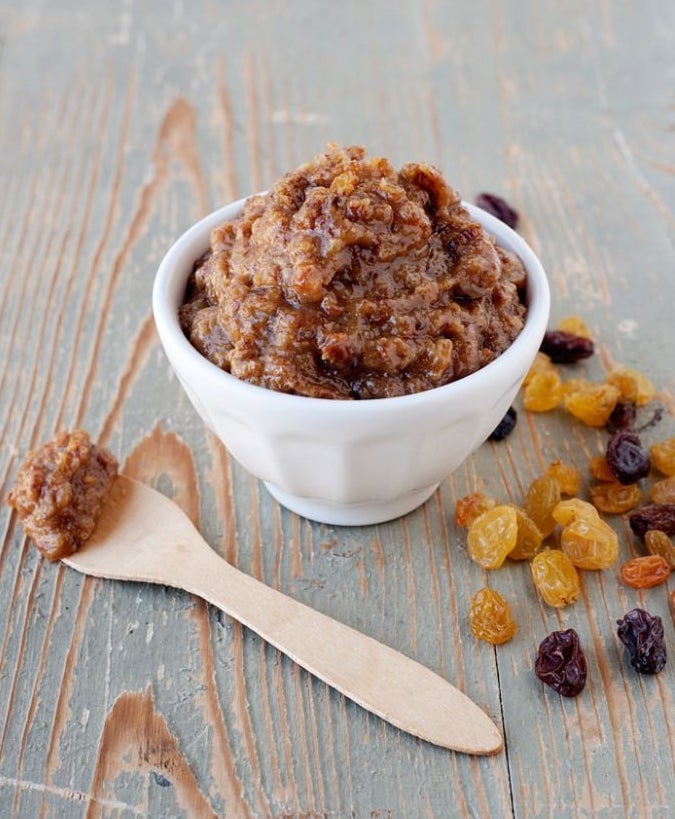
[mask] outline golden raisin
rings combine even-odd
[[[605,569],[614,563],[618,555],[618,537],[612,528],[596,514],[595,517],[582,515],[576,517],[563,528],[560,540],[560,544],[563,551],[576,567],[588,570]]]
[[[578,498],[572,498],[567,500],[559,502],[555,507],[552,512],[555,521],[564,526],[570,523],[575,519],[579,517],[593,519],[600,517],[595,507],[591,504]]]
[[[675,475],[656,482],[650,487],[649,492],[650,499],[655,503],[663,504],[664,503],[671,504],[675,503]]]
[[[516,511],[517,523],[517,535],[516,544],[507,557],[516,560],[528,560],[534,557],[541,547],[543,538],[541,533],[536,525],[522,507],[514,507]]]
[[[623,564],[620,571],[621,580],[626,585],[639,589],[650,588],[665,582],[670,574],[670,568],[665,558],[661,555],[651,555],[636,557]]]
[[[667,476],[671,476],[675,475],[675,437],[673,437],[655,444],[650,447],[650,452],[652,464],[661,472]]]
[[[562,382],[556,370],[544,370],[533,375],[524,389],[523,398],[523,405],[526,410],[536,412],[546,412],[556,408],[562,399]]]
[[[477,638],[495,645],[503,644],[512,638],[517,630],[508,602],[499,592],[489,588],[482,588],[472,599],[470,607],[469,622],[472,633]]]
[[[455,522],[458,526],[465,527],[470,525],[479,515],[495,506],[496,502],[493,498],[482,492],[475,492],[458,499],[455,509]]]
[[[650,554],[662,556],[668,564],[671,570],[675,570],[675,545],[669,536],[663,531],[654,529],[646,532],[644,538],[647,549]]]
[[[574,467],[560,460],[556,460],[550,464],[546,472],[546,476],[553,477],[558,483],[562,494],[573,496],[577,494],[580,490],[581,476],[578,470]]]
[[[533,480],[528,489],[524,503],[524,509],[540,531],[544,539],[554,531],[556,522],[552,515],[553,510],[561,499],[560,487],[557,480],[549,476],[543,476]]]
[[[638,392],[638,385],[636,379],[627,371],[623,369],[614,369],[607,375],[606,382],[616,387],[620,393],[620,401],[636,403]]]
[[[590,339],[592,339],[592,336],[586,324],[581,317],[575,315],[571,315],[563,318],[558,324],[557,329],[579,336]]]
[[[563,399],[564,400],[570,395],[579,391],[593,386],[594,383],[583,377],[578,377],[565,380],[562,385]]]
[[[611,384],[594,384],[567,395],[564,404],[566,410],[579,420],[591,427],[601,427],[605,426],[619,398],[619,390]]]
[[[638,406],[642,406],[650,401],[656,393],[655,387],[647,376],[639,371],[631,368],[623,367],[616,367],[609,372],[606,381],[619,389],[623,400],[634,402]]]
[[[537,352],[534,360],[523,381],[523,386],[526,386],[531,380],[534,375],[543,372],[549,372],[555,369],[549,356],[540,351]]]
[[[635,370],[631,370],[632,375],[636,379],[638,386],[638,392],[636,400],[637,406],[642,406],[654,398],[656,394],[656,388],[648,377],[642,372]]]
[[[617,482],[604,482],[591,487],[590,494],[592,503],[599,511],[609,514],[620,514],[628,511],[639,505],[643,498],[641,490],[637,484],[623,485]]]
[[[507,505],[498,505],[478,516],[469,526],[467,539],[469,555],[477,563],[485,569],[496,569],[500,567],[508,554],[516,546],[517,536],[517,519],[515,507]]]
[[[576,600],[580,593],[580,585],[578,573],[569,558],[559,550],[546,549],[537,554],[531,563],[531,571],[534,584],[540,594],[547,604],[557,608],[562,607]]]
[[[592,457],[589,462],[589,469],[592,476],[601,481],[616,482],[616,477],[609,467],[605,457],[601,455]]]

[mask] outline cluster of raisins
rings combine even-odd
[[[638,433],[655,425],[662,417],[662,408],[657,408],[649,421],[636,429],[637,410],[652,401],[656,394],[655,386],[645,374],[627,367],[614,367],[601,384],[582,378],[562,379],[555,364],[570,364],[590,356],[593,351],[593,342],[587,326],[579,316],[569,316],[561,321],[557,329],[546,333],[541,348],[524,382],[523,401],[525,408],[536,412],[547,411],[561,405],[579,420],[592,427],[605,427],[610,434],[604,456],[593,457],[589,465],[591,474],[598,482],[590,487],[590,502],[600,512],[611,515],[623,514],[637,510],[630,516],[630,524],[635,534],[644,539],[649,556],[661,556],[671,569],[675,568],[675,545],[671,539],[675,532],[675,437],[656,443],[646,450]],[[660,561],[639,560],[639,573],[631,566],[620,576],[628,584],[641,589],[662,582],[667,576]],[[653,468],[667,477],[651,485],[649,496],[653,503],[638,509],[645,500],[639,482],[650,474]]]
[[[630,527],[637,537],[643,539],[648,554],[634,558],[622,567],[621,578],[624,583],[635,588],[648,588],[666,581],[671,570],[675,569],[675,544],[670,536],[675,535],[675,437],[653,444],[647,451],[636,432],[626,428],[613,432],[608,442],[605,456],[594,457],[589,465],[591,473],[599,482],[590,488],[591,501],[598,510],[607,514],[629,514]],[[653,482],[647,491],[651,503],[642,506],[645,498],[639,482],[650,474],[654,469],[666,476]]]
[[[589,357],[594,353],[594,345],[589,331],[583,320],[576,316],[569,316],[561,321],[558,328],[545,334],[541,347],[525,379],[523,386],[523,406],[531,412],[548,412],[561,406],[581,422],[592,427],[602,428],[609,424],[622,429],[631,426],[635,416],[634,409],[644,405],[654,398],[656,391],[653,384],[642,372],[626,367],[615,367],[602,382],[594,382],[584,378],[577,377],[564,380],[556,364],[570,364]]]
[[[507,559],[530,562],[532,579],[536,589],[547,604],[559,608],[575,601],[580,593],[579,570],[606,569],[614,563],[618,555],[618,539],[615,532],[600,516],[594,505],[575,497],[562,498],[579,492],[581,477],[576,468],[557,460],[548,466],[545,474],[532,480],[521,506],[513,504],[497,504],[494,498],[479,492],[458,499],[454,518],[458,525],[467,527],[467,543],[469,556],[484,569],[493,570],[500,568]],[[559,548],[552,548],[544,542],[559,529]]]
[[[629,521],[634,534],[643,539],[647,553],[627,561],[620,568],[621,583],[642,590],[664,583],[675,566],[675,437],[644,447],[639,434],[662,420],[662,410],[657,407],[649,421],[638,427],[638,410],[654,399],[657,389],[643,373],[626,367],[615,367],[601,383],[578,377],[562,379],[558,365],[567,365],[589,357],[594,353],[594,342],[585,323],[575,315],[562,320],[557,328],[545,334],[542,346],[523,384],[523,407],[530,412],[546,412],[560,407],[587,426],[606,429],[609,434],[604,454],[590,459],[589,470],[592,477],[588,501],[578,498],[582,482],[579,470],[559,460],[549,465],[545,473],[532,481],[521,504],[502,503],[480,491],[457,500],[455,522],[466,529],[469,556],[484,569],[496,570],[509,561],[529,561],[533,584],[545,603],[558,609],[574,602],[580,595],[579,571],[605,570],[616,562],[620,550],[617,534],[600,515],[630,514]],[[539,646],[535,668],[536,675],[564,696],[575,696],[584,688],[587,664],[576,633],[570,629],[550,634]],[[644,673],[656,673],[664,666],[666,655],[661,620],[637,608],[619,621],[619,637],[629,650],[633,667]],[[516,625],[507,600],[492,588],[482,588],[472,600],[468,621],[474,635],[497,646],[515,635]],[[516,425],[517,413],[512,407],[490,438],[498,442],[507,437]],[[647,493],[651,502],[646,505],[641,482],[655,470],[665,476],[653,482]],[[675,590],[670,596],[675,616]]]

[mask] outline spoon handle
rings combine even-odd
[[[396,726],[437,745],[472,754],[493,754],[502,749],[502,738],[496,726],[473,701],[434,672],[393,649],[289,597],[233,567],[214,552],[181,509],[168,498],[143,483],[119,475],[93,534],[80,550],[63,561],[84,574],[113,579],[150,582],[180,588],[196,594],[238,620],[310,672],[357,703]]]
[[[363,707],[403,730],[440,746],[467,753],[484,755],[497,753],[503,746],[501,734],[491,720],[471,699],[434,672],[397,651],[287,596],[233,567],[209,548],[200,552],[185,568],[183,587],[203,598],[244,624],[307,670]]]

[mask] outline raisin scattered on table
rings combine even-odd
[[[575,390],[565,394],[564,406],[567,411],[580,421],[589,426],[598,428],[605,427],[618,400],[619,394],[617,388],[609,384],[599,384],[590,383],[582,384]]]
[[[550,463],[546,471],[546,476],[554,478],[558,483],[562,494],[570,496],[575,496],[579,493],[581,484],[581,474],[577,468],[560,460],[557,460]]]
[[[636,508],[643,500],[642,492],[636,483],[624,485],[615,481],[598,483],[590,488],[590,495],[593,505],[600,511],[607,514],[621,514]]]
[[[514,507],[502,504],[491,508],[474,519],[469,526],[467,538],[468,551],[471,558],[483,568],[491,570],[497,569],[502,565],[508,554],[515,547],[517,540],[517,515]]]
[[[660,554],[650,554],[631,559],[622,565],[620,572],[621,579],[624,584],[638,589],[651,588],[665,582],[668,578],[671,570],[666,558]]]
[[[675,545],[670,537],[665,532],[654,529],[646,532],[644,537],[646,546],[648,551],[651,555],[659,555],[663,557],[668,564],[671,571],[675,569]]]
[[[560,539],[560,547],[575,567],[587,570],[605,569],[612,565],[618,555],[618,539],[616,533],[600,516],[595,506],[578,498],[573,498],[560,502],[553,511],[553,518],[563,527]]]
[[[577,497],[573,497],[559,502],[552,511],[552,515],[555,521],[564,527],[570,524],[576,519],[581,519],[591,522],[599,519],[598,511],[594,505]]]
[[[675,504],[675,476],[670,476],[652,484],[649,490],[649,497],[654,503],[661,504]]]
[[[666,476],[675,475],[675,436],[655,444],[650,448],[651,457],[655,467]]]
[[[635,402],[638,406],[642,406],[652,400],[656,393],[656,389],[651,381],[645,374],[638,370],[626,367],[615,367],[608,375],[606,379],[608,383],[613,384],[619,388],[623,400],[627,400]]]
[[[609,467],[604,456],[594,456],[589,461],[589,470],[592,476],[601,481],[606,482],[614,482],[617,480]]]
[[[557,371],[552,366],[550,370],[543,369],[539,372],[534,373],[523,388],[523,407],[530,412],[546,412],[556,409],[563,397],[563,383]]]
[[[524,509],[539,529],[544,538],[549,536],[555,528],[556,522],[552,514],[553,510],[561,501],[561,493],[560,486],[557,480],[549,475],[544,475],[533,480],[529,486],[524,501]]]
[[[629,651],[631,666],[640,673],[655,674],[662,670],[666,663],[667,659],[663,625],[661,618],[657,616],[653,616],[643,609],[635,608],[627,613],[623,619],[617,621],[618,627],[617,633],[619,638]]]
[[[499,219],[513,229],[516,229],[519,219],[519,214],[504,198],[495,194],[487,192],[481,192],[476,197],[475,201],[476,205]]]
[[[546,332],[539,349],[551,358],[551,362],[562,364],[572,363],[590,357],[594,351],[594,345],[592,339],[561,330],[552,330]]]
[[[462,497],[457,501],[455,509],[455,522],[458,526],[467,527],[480,515],[484,512],[492,508],[496,505],[496,501],[490,496],[481,492],[474,492]]]
[[[517,536],[516,543],[513,549],[509,552],[508,557],[513,560],[530,560],[538,553],[541,548],[543,539],[539,529],[529,516],[525,510],[517,506],[515,507],[517,522]]]
[[[573,602],[580,596],[580,582],[578,572],[568,556],[563,552],[557,549],[546,549],[535,555],[530,565],[533,582],[537,590],[547,604],[556,608],[561,608]]]
[[[630,430],[624,429],[614,433],[608,441],[605,458],[610,469],[618,481],[625,485],[634,483],[648,475],[651,465],[649,453],[644,449],[638,434]]]
[[[497,426],[489,436],[489,440],[499,441],[503,440],[511,434],[517,423],[517,412],[514,407],[510,407],[502,419]]]
[[[652,529],[657,529],[662,531],[671,536],[675,534],[675,503],[657,503],[644,506],[629,516],[629,520],[632,531],[639,537],[644,537],[645,533]]]
[[[564,631],[554,631],[545,638],[540,644],[535,662],[535,673],[540,680],[551,687],[560,694],[567,697],[575,697],[583,690],[587,677],[587,662],[579,640],[577,632],[573,629],[568,629]]]
[[[523,387],[527,386],[534,376],[541,373],[556,371],[549,357],[540,351],[538,351],[523,381]]]
[[[556,329],[572,333],[576,335],[592,339],[592,334],[584,320],[579,315],[571,315],[565,317],[558,322]]]
[[[631,401],[623,401],[619,400],[615,406],[607,422],[607,428],[610,433],[613,433],[623,429],[633,429],[636,418],[636,404]]]
[[[505,643],[513,637],[517,629],[508,603],[504,597],[494,589],[482,588],[472,599],[470,607],[469,620],[471,630],[474,636],[493,645],[499,645]]]
[[[595,570],[606,569],[614,563],[618,555],[618,538],[615,531],[595,512],[595,516],[577,515],[568,523],[564,525],[560,539],[560,545],[562,550],[576,567],[585,570]]]

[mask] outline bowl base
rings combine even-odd
[[[341,504],[323,500],[303,497],[293,495],[268,482],[264,482],[268,491],[282,506],[308,519],[325,524],[345,526],[359,526],[376,524],[391,520],[406,514],[424,503],[434,492],[439,485],[436,484],[408,493],[402,497],[387,501],[373,501],[351,504]]]

